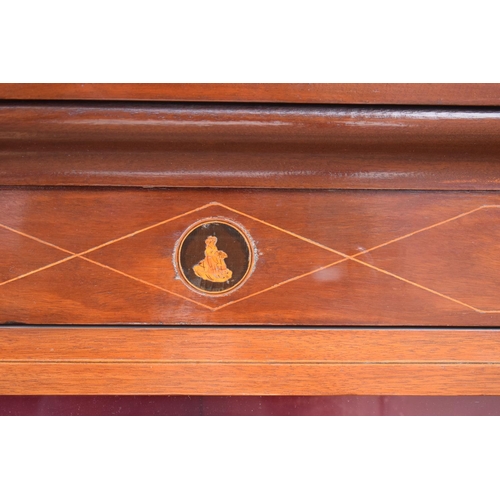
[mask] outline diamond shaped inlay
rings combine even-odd
[[[218,203],[211,203],[185,215],[89,253],[85,257],[91,261],[117,270],[175,295],[180,296],[213,310],[217,310],[228,305],[277,287],[288,282],[330,266],[346,258],[340,253],[248,215]],[[180,237],[189,226],[208,218],[230,221],[244,227],[252,239],[257,250],[256,261],[254,271],[242,287],[229,294],[210,296],[206,296],[189,289],[179,278],[178,271],[174,263],[176,246]]]
[[[500,313],[500,280],[496,274],[500,268],[500,206],[492,205],[481,207],[407,236],[388,243],[357,257],[360,261],[370,264],[383,271],[387,271],[399,278],[435,293],[441,294],[478,312]]]
[[[68,253],[30,236],[9,228],[0,225],[0,284],[6,284],[15,280],[21,279],[48,266],[52,265],[56,262],[63,261],[68,258]]]
[[[0,269],[0,285],[4,294],[11,287],[19,290],[19,282],[26,279],[38,293],[46,293],[48,276],[65,276],[61,268],[69,269],[78,263],[101,268],[91,289],[95,289],[101,276],[107,283],[112,275],[122,283],[137,282],[126,292],[143,294],[147,286],[154,295],[157,311],[165,294],[170,294],[169,307],[182,307],[189,316],[193,304],[212,312],[302,279],[310,288],[336,270],[336,265],[350,260],[351,265],[360,265],[452,302],[463,309],[480,313],[500,313],[500,283],[494,272],[500,268],[500,205],[483,205],[357,253],[349,255],[219,202],[212,202],[190,210],[188,201],[169,206],[170,213],[176,209],[187,210],[164,219],[150,215],[151,204],[139,209],[147,215],[138,229],[77,253],[7,225],[0,224],[0,258],[3,263]],[[176,246],[186,229],[205,219],[225,220],[243,228],[256,248],[254,269],[242,286],[224,294],[208,296],[189,288],[180,280],[175,263]],[[93,243],[92,238],[83,238],[77,241],[79,248],[84,248],[84,242]],[[309,302],[314,299],[314,290],[303,290]],[[5,316],[10,316],[10,306],[5,304]],[[159,211],[167,216],[164,203]],[[77,299],[75,303],[82,308],[82,299]],[[72,237],[79,238],[77,230]],[[151,313],[154,320],[159,315]]]

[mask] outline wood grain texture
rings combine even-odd
[[[0,327],[0,394],[40,394],[361,395],[473,395],[500,394],[500,291],[496,277],[500,264],[500,204],[498,166],[500,158],[500,114],[497,108],[463,106],[499,106],[500,86],[292,86],[23,86],[0,86],[0,206],[0,324],[63,325],[62,327]],[[187,227],[205,217],[222,217],[246,228],[259,251],[255,270],[244,285],[227,296],[205,297],[185,287],[177,278],[173,256],[177,240]],[[167,102],[96,102],[100,100],[212,101],[211,105]],[[395,104],[458,105],[462,108],[389,106]],[[143,327],[139,325],[184,325],[177,327]],[[27,102],[57,97],[58,102]],[[265,325],[269,328],[237,328],[246,325]],[[67,324],[102,326],[74,328]]]
[[[302,325],[484,326],[495,327],[500,324],[499,288],[496,277],[500,264],[500,194],[487,193],[361,191],[185,190],[155,190],[5,189],[0,191],[0,228],[10,237],[0,241],[0,259],[13,263],[0,287],[0,322],[31,324]],[[187,287],[179,278],[174,262],[176,245],[187,228],[208,218],[225,219],[245,229],[255,243],[258,255],[254,270],[244,285],[228,294],[205,296]],[[50,259],[42,252],[32,251],[35,243],[50,252]]]
[[[0,185],[61,186],[105,186],[327,189],[470,190],[494,190],[499,188],[498,164],[500,160],[500,112],[494,109],[402,108],[372,108],[321,106],[265,106],[140,103],[48,103],[44,104],[0,103]]]
[[[129,100],[173,101],[289,103],[349,104],[369,104],[454,105],[494,106],[500,104],[500,84],[495,84],[0,84],[0,99],[47,100]]]
[[[5,327],[0,330],[0,395],[53,394],[109,394],[296,395],[378,394],[393,395],[446,394],[491,395],[500,393],[500,330],[493,330],[393,329],[233,329],[183,328],[31,328]]]
[[[95,395],[103,394],[130,395],[297,395],[380,395],[497,395],[500,391],[500,364],[410,365],[398,364],[390,365],[274,364],[220,364],[142,363],[0,363],[0,395],[76,395],[80,394]]]
[[[13,362],[60,362],[89,363],[93,362],[124,363],[231,363],[242,364],[265,363],[306,364],[318,363],[335,364],[367,363],[420,364],[500,363],[500,329],[387,329],[367,328],[363,329],[321,328],[276,328],[138,327],[62,327],[0,327],[0,363]]]

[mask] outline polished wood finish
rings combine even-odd
[[[494,84],[90,84],[0,84],[0,99],[45,100],[123,100],[229,102],[250,102],[267,103],[271,102],[290,103],[353,104],[371,105],[376,104],[490,106],[500,105],[500,84]]]
[[[0,363],[23,362],[43,363],[48,362],[83,363],[97,362],[164,363],[306,363],[385,363],[400,364],[436,363],[440,364],[479,363],[500,363],[500,329],[437,329],[323,328],[231,328],[187,327],[29,327],[0,327]]]
[[[373,108],[318,106],[263,106],[142,103],[78,103],[56,104],[0,103],[0,185],[39,186],[100,186],[328,189],[467,190],[495,190],[499,188],[498,165],[500,161],[500,112],[495,110],[432,108]]]
[[[91,85],[0,86],[0,282],[0,394],[122,394],[303,395],[366,394],[411,395],[500,394],[500,287],[496,278],[500,264],[500,203],[498,167],[500,159],[500,86],[352,85],[101,86]],[[175,246],[187,228],[210,216],[244,227],[257,249],[255,267],[245,283],[229,294],[205,296],[183,284],[176,273]]]
[[[196,364],[188,365],[177,363],[0,363],[0,393],[7,395],[21,394],[26,395],[128,394],[217,395],[330,395],[341,394],[364,395],[376,394],[395,395],[478,395],[499,394],[498,382],[500,375],[500,366],[496,364],[421,364],[372,365],[366,364],[305,364],[301,365],[265,363],[247,364]]]
[[[500,263],[500,194],[489,193],[366,191],[204,190],[167,190],[3,189],[0,198],[0,229],[10,237],[0,242],[0,259],[11,264],[0,286],[0,322],[30,324],[90,324],[287,325],[498,326],[500,319],[500,290],[496,276]],[[183,284],[175,265],[177,244],[188,227],[210,218],[229,221],[247,230],[257,249],[255,268],[243,285],[228,294],[203,295]],[[203,258],[203,245],[195,259]]]
[[[5,327],[0,330],[0,394],[199,394],[226,395],[234,394],[263,395],[406,394],[464,394],[477,395],[498,394],[498,378],[500,374],[500,338],[498,330],[455,330],[297,329],[117,328],[29,328]]]

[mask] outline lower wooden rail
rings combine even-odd
[[[0,332],[0,394],[15,395],[183,394],[196,395],[379,395],[500,395],[500,329],[322,329],[240,328],[52,327],[1,327]]]

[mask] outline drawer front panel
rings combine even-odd
[[[1,324],[72,324],[317,325],[498,326],[500,318],[500,195],[493,193],[362,191],[212,190],[192,189],[151,190],[131,189],[5,189],[0,192],[0,320]]]

